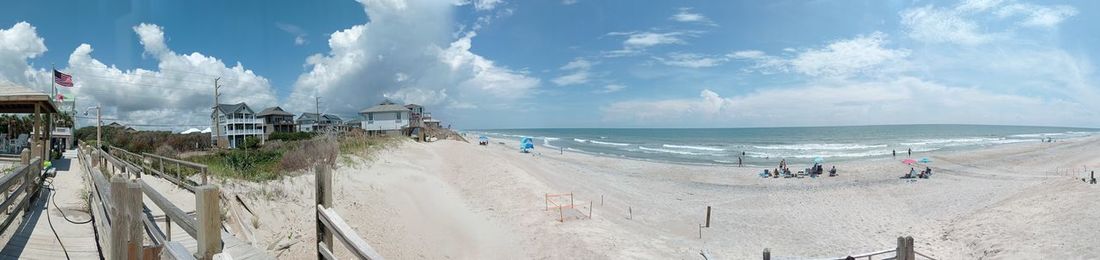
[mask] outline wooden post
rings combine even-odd
[[[30,149],[26,148],[25,148],[21,151],[20,156],[20,160],[23,165],[29,165],[31,157],[30,154]]]
[[[589,214],[589,219],[592,219],[592,211],[593,205],[594,203],[590,201]]]
[[[126,201],[130,203],[127,209],[129,230],[129,240],[127,248],[130,259],[142,259],[143,253],[143,242],[144,226],[142,220],[143,214],[143,206],[141,186],[136,180],[132,180],[127,183],[127,192]]]
[[[707,206],[706,210],[706,214],[705,227],[708,228],[710,227],[711,213],[711,206]]]
[[[166,235],[166,239],[167,241],[171,241],[171,234],[172,226],[171,219],[166,213],[165,216]]]
[[[209,184],[208,183],[208,170],[207,168],[203,168],[201,169],[202,173],[202,181],[203,185]]]
[[[219,204],[219,191],[217,187],[212,185],[203,185],[196,188],[196,206],[198,218],[198,250],[196,258],[207,260],[213,259],[214,255],[222,252],[221,229],[222,219]]]
[[[629,207],[628,205],[628,212],[629,214],[628,219],[632,220],[632,207]]]
[[[770,260],[771,258],[770,249],[766,248],[765,248],[763,252],[763,260]]]
[[[315,167],[316,196],[315,197],[316,204],[320,205],[327,209],[332,208],[332,179],[328,167],[322,164]],[[319,220],[315,211],[316,233],[316,240],[318,247],[322,245],[331,250],[333,249],[333,234],[324,225],[320,219]],[[317,253],[318,259],[324,259],[324,258],[319,247]]]
[[[906,239],[906,249],[905,256],[907,260],[916,260],[915,255],[914,244],[914,240],[911,236],[907,236]]]
[[[906,239],[903,237],[898,237],[897,242],[897,244],[895,260],[913,260],[906,258],[907,254],[906,253],[907,249],[906,244],[907,246]]]
[[[110,185],[111,201],[109,201],[109,211],[111,223],[110,245],[111,245],[109,259],[128,259],[127,254],[127,238],[129,234],[128,218],[127,209],[130,204],[125,202],[127,197],[127,182],[121,177],[116,175],[111,178]]]

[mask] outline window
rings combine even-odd
[[[396,114],[396,120],[399,121],[401,120],[401,114],[403,113],[399,112],[394,113]]]

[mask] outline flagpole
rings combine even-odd
[[[56,70],[55,64],[51,63],[51,75],[50,79],[51,85],[51,93],[52,91],[51,99],[56,99],[56,95],[57,95],[55,84],[57,71]]]

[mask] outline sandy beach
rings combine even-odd
[[[941,259],[1100,259],[1095,237],[1100,233],[1100,185],[1082,184],[1083,167],[1100,168],[1100,136],[1051,143],[1018,143],[966,151],[914,154],[932,159],[933,178],[913,181],[897,179],[910,169],[891,157],[838,162],[839,177],[763,179],[757,176],[762,168],[667,164],[538,149],[532,154],[519,153],[514,142],[486,146],[456,141],[425,143],[405,142],[336,170],[335,209],[381,254],[392,259],[701,259],[701,249],[720,259],[756,259],[768,247],[776,259],[827,258],[892,249],[898,236],[914,236],[917,251]],[[230,184],[228,189],[239,194],[259,212],[258,242],[286,260],[314,256],[312,225],[313,175],[307,174],[263,184]],[[546,209],[546,193],[573,193],[578,210],[569,213],[565,222],[559,222],[559,211]],[[712,207],[711,227],[700,230],[707,205]],[[589,205],[593,205],[591,219],[586,219]],[[793,163],[791,169],[809,167]]]

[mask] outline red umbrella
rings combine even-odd
[[[913,159],[906,159],[901,162],[904,164],[910,165],[916,163],[917,161]]]

